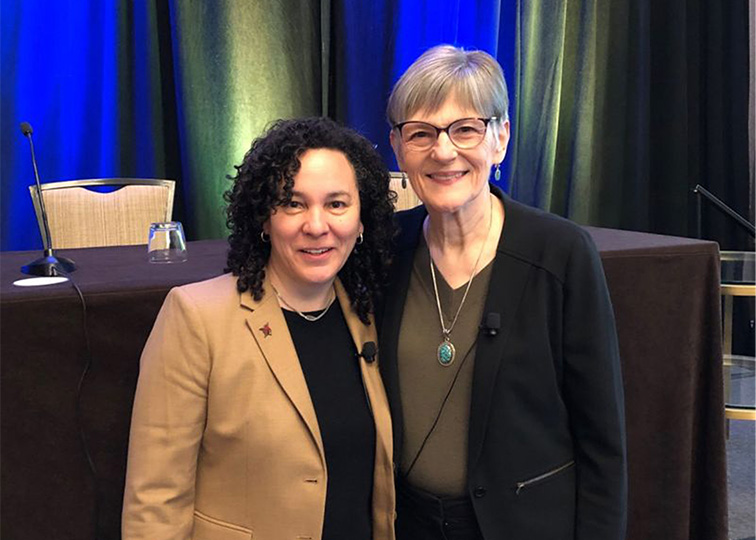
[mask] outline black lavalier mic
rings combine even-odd
[[[501,325],[500,314],[495,312],[491,312],[486,315],[485,323],[481,325],[481,328],[487,335],[492,337],[497,335],[500,329]]]
[[[41,276],[56,276],[68,274],[72,272],[76,269],[75,263],[71,260],[64,257],[55,257],[52,244],[46,209],[45,208],[35,155],[32,137],[33,130],[31,125],[27,122],[22,122],[20,126],[22,134],[29,140],[32,161],[35,178],[37,196],[39,203],[41,218],[42,218],[43,232],[44,256],[22,267],[21,271],[26,274]]]
[[[375,343],[371,341],[363,343],[362,352],[358,353],[358,357],[362,358],[368,363],[372,363],[375,361],[375,357],[377,353],[377,347]]]

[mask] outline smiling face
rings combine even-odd
[[[393,129],[390,134],[391,143],[401,169],[406,172],[414,190],[430,212],[447,213],[462,212],[474,205],[487,200],[489,175],[493,165],[503,160],[509,138],[509,121],[500,124],[497,137],[492,123],[488,128],[484,139],[478,146],[468,149],[460,149],[453,144],[446,133],[441,133],[432,147],[422,151],[414,150],[403,142],[397,130]],[[419,111],[405,120],[426,122],[437,127],[444,127],[460,119],[482,117],[477,111],[462,106],[451,96],[435,112]]]
[[[360,202],[357,182],[354,170],[343,152],[327,149],[309,149],[300,158],[301,167],[294,178],[292,201],[276,208],[263,229],[270,235],[271,252],[268,266],[276,285],[292,296],[320,294],[328,291],[338,273],[346,262],[363,228],[360,218]]]

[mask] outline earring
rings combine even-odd
[[[402,189],[406,189],[407,187],[407,175],[403,170],[401,173],[401,183]]]
[[[501,177],[500,164],[501,163],[497,163],[495,166],[494,177],[495,181],[499,181]]]
[[[361,231],[356,241],[356,245],[361,245],[364,241],[363,233]]]
[[[270,236],[268,235],[263,231],[261,231],[260,236],[262,243],[269,243],[270,241]]]

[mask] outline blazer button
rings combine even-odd
[[[485,496],[487,492],[486,488],[482,487],[483,486],[479,486],[474,489],[473,494],[475,498],[481,498]]]

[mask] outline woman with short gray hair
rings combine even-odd
[[[622,380],[613,313],[599,256],[587,232],[570,221],[515,202],[489,181],[492,169],[496,180],[510,139],[507,90],[501,67],[489,54],[445,45],[433,48],[418,58],[396,84],[388,102],[389,137],[399,165],[424,205],[397,215],[400,232],[381,330],[382,369],[393,413],[397,470],[397,539],[623,540],[626,520],[626,460]]]

